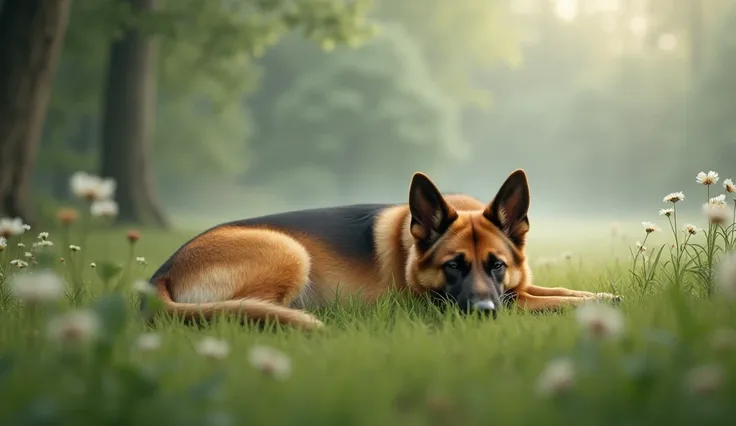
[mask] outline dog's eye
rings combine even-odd
[[[497,261],[499,260],[492,262],[492,269],[496,271],[501,269],[506,266],[505,265],[502,261]]]
[[[452,260],[445,263],[444,266],[447,269],[456,270],[460,268],[460,266],[459,262],[455,260]]]

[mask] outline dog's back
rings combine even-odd
[[[379,269],[375,234],[378,217],[394,205],[388,204],[358,204],[344,206],[294,211],[223,223],[204,231],[183,244],[152,276],[150,281],[159,287],[159,293],[171,304],[195,304],[205,308],[213,303],[222,304],[235,299],[250,299],[293,308],[316,308],[329,301],[340,288],[348,287],[346,293],[366,292],[366,297],[375,298],[386,289],[380,287],[382,279]]]

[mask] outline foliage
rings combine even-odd
[[[316,312],[328,325],[321,333],[309,334],[271,324],[259,327],[224,318],[192,328],[164,315],[149,316],[158,310],[148,287],[133,286],[146,273],[145,262],[133,261],[142,251],[160,247],[150,257],[162,262],[188,235],[144,235],[140,242],[87,218],[33,238],[29,231],[10,239],[0,258],[4,274],[0,279],[4,320],[0,326],[0,418],[3,424],[147,424],[170,425],[231,424],[242,418],[257,424],[451,424],[484,425],[491,419],[501,424],[598,424],[602,425],[672,423],[726,424],[736,413],[731,400],[736,388],[736,337],[733,292],[707,298],[670,286],[678,292],[656,291],[642,293],[624,269],[614,269],[613,274],[624,274],[616,290],[624,295],[624,303],[616,309],[592,303],[583,310],[538,316],[511,309],[492,321],[435,309],[421,300],[390,294],[368,307],[351,300]],[[540,285],[590,288],[601,276],[601,267],[591,255],[600,242],[582,248],[583,257],[571,255],[561,263],[547,264],[544,274],[537,274]],[[68,285],[65,300],[32,298],[33,285],[19,287],[15,279],[25,272],[38,279],[51,267]],[[653,277],[662,282],[668,281],[668,266],[661,264]],[[10,259],[27,258],[30,265],[22,271],[9,264]],[[79,252],[69,253],[68,243],[87,240]],[[20,241],[33,248],[33,256],[26,258]],[[32,242],[56,240],[56,245],[32,246]],[[142,297],[149,301],[141,311],[137,300]],[[571,247],[568,240],[549,250]]]
[[[185,169],[190,180],[210,174],[240,173],[247,168],[248,141],[253,130],[244,101],[245,95],[257,85],[258,72],[252,58],[260,56],[283,35],[292,31],[318,43],[357,45],[374,33],[373,25],[363,18],[372,1],[312,0],[285,1],[276,0],[209,2],[186,0],[165,3],[164,7],[151,15],[140,15],[131,10],[128,3],[117,0],[78,0],[73,2],[67,38],[51,101],[39,162],[38,186],[52,188],[74,170],[81,168],[91,170],[97,167],[101,94],[109,46],[125,25],[132,25],[157,36],[160,42],[159,75],[160,98],[156,128],[154,165],[160,178],[170,180]],[[55,187],[53,195],[64,196],[64,188]]]
[[[433,82],[422,57],[401,27],[386,25],[380,36],[358,49],[339,49],[325,55],[297,41],[292,41],[293,45],[276,48],[273,53],[291,59],[290,52],[301,51],[300,56],[310,58],[306,63],[299,60],[299,73],[286,85],[283,76],[277,76],[282,84],[272,97],[261,93],[259,107],[261,111],[267,138],[259,143],[256,158],[260,166],[253,171],[261,178],[276,177],[283,171],[311,167],[339,176],[338,190],[342,196],[352,193],[369,179],[378,187],[400,180],[406,180],[416,169],[439,174],[450,171],[468,156],[468,149],[460,134],[457,108]],[[284,152],[293,153],[285,157]]]
[[[447,94],[463,104],[488,105],[489,95],[477,77],[500,64],[515,66],[522,60],[517,45],[518,38],[517,30],[510,21],[506,4],[496,1],[481,2],[473,0],[462,0],[451,2],[440,0],[377,0],[375,16],[382,21],[401,24],[418,45],[422,53],[427,59],[432,78],[438,82]]]

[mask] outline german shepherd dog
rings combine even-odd
[[[407,290],[412,294],[454,302],[462,312],[496,316],[502,305],[501,299],[511,298],[523,309],[538,311],[576,305],[590,299],[620,299],[612,294],[533,286],[525,252],[530,196],[527,178],[523,169],[510,174],[491,202],[487,204],[465,195],[443,195],[426,174],[414,173],[410,184],[408,204],[367,204],[289,212],[220,224],[196,236],[179,248],[150,278],[166,311],[190,319],[209,318],[216,314],[238,314],[252,320],[269,320],[306,329],[321,327],[323,323],[307,311],[319,307],[341,295],[356,295],[367,304],[392,290]]]

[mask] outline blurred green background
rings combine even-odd
[[[725,176],[736,165],[736,96],[736,2],[732,0],[311,0],[75,0],[69,3],[68,20],[37,147],[37,159],[29,168],[28,203],[16,209],[5,191],[2,215],[48,218],[58,206],[72,201],[67,179],[76,169],[118,179],[119,221],[186,228],[283,210],[360,202],[404,202],[412,172],[427,172],[443,191],[463,191],[489,201],[507,174],[518,167],[527,171],[532,189],[532,217],[641,219],[667,192],[696,190],[695,173],[713,169]],[[0,13],[8,15],[14,0],[0,1]],[[3,164],[15,161],[4,153]],[[700,202],[682,206],[696,210]]]

